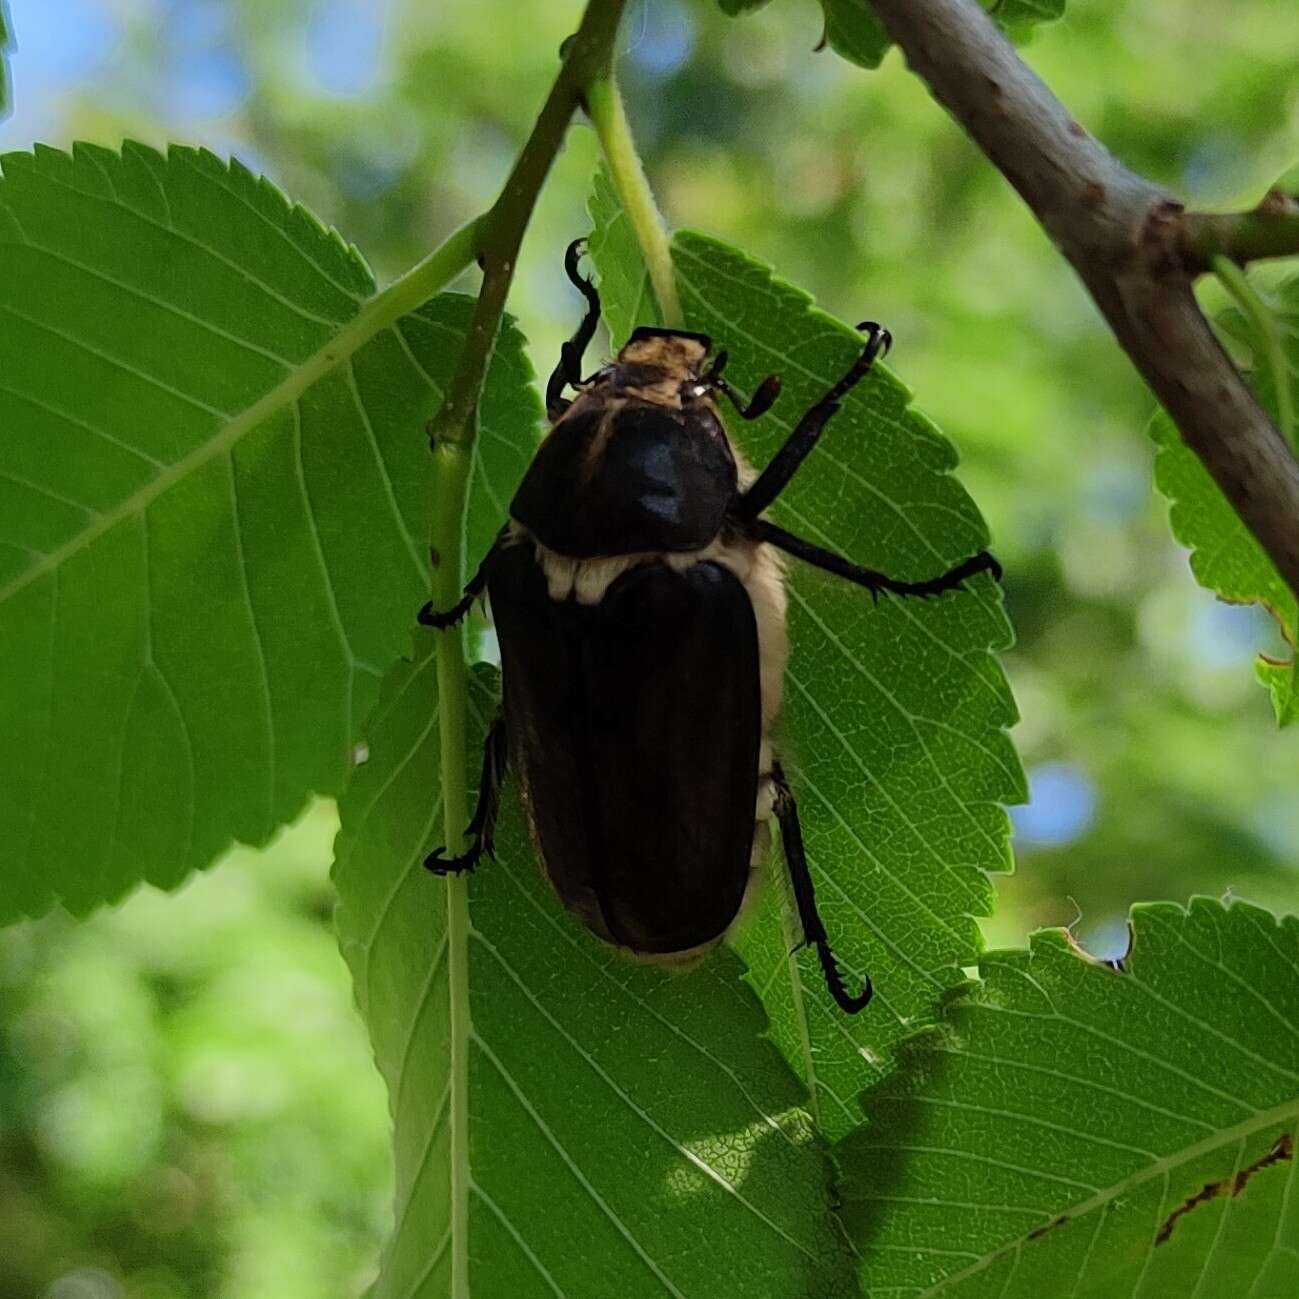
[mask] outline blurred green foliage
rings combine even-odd
[[[0,1297],[15,1299],[245,1299],[257,1295],[304,1299],[361,1293],[389,1210],[386,1102],[361,1024],[353,1011],[330,923],[334,903],[326,872],[336,820],[332,806],[318,806],[265,855],[239,849],[173,897],[150,890],[82,925],[59,914],[0,932]]]
[[[1124,945],[1122,916],[1130,900],[1229,892],[1293,911],[1299,871],[1299,728],[1278,733],[1250,666],[1256,651],[1283,652],[1267,615],[1219,604],[1194,584],[1151,483],[1150,402],[1070,273],[1009,189],[892,54],[870,75],[823,51],[819,5],[791,0],[730,19],[710,0],[643,0],[626,23],[622,78],[659,201],[673,224],[700,228],[748,249],[845,318],[885,320],[898,340],[890,362],[963,453],[962,477],[990,522],[1019,643],[1005,658],[1024,719],[1015,732],[1036,797],[1017,817],[1019,874],[999,881],[1000,912],[985,928],[995,943],[1018,942],[1036,925],[1072,922],[1080,940],[1107,955]],[[259,859],[241,852],[171,898],[144,892],[80,927],[56,916],[0,934],[0,1299],[350,1299],[363,1291],[390,1210],[385,1108],[329,924],[330,809],[321,808]],[[180,140],[238,154],[354,239],[383,281],[491,200],[547,88],[579,4],[520,5],[502,0],[82,0],[68,5],[55,43],[100,38],[69,74],[52,54],[39,0],[12,4],[14,117],[0,128],[3,144]],[[1037,31],[1024,54],[1086,125],[1123,159],[1200,207],[1251,202],[1299,157],[1298,34],[1290,7],[1267,0],[1072,0],[1063,19]],[[597,151],[590,131],[575,126],[527,238],[512,304],[544,374],[579,309],[561,271],[561,248],[590,225],[584,208]]]

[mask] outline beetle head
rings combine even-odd
[[[637,328],[612,365],[595,375],[592,382],[609,392],[680,410],[700,402],[716,416],[715,394],[725,395],[744,419],[754,419],[769,409],[781,390],[777,376],[767,376],[747,405],[721,375],[727,363],[727,351],[718,352],[707,369],[703,368],[713,345],[708,335],[689,331],[643,326]]]
[[[678,409],[712,393],[712,385],[702,377],[702,370],[711,348],[711,340],[706,334],[644,326],[637,328],[619,353],[616,362],[601,375],[615,393]]]

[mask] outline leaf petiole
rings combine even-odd
[[[635,233],[665,325],[680,328],[685,323],[676,285],[668,235],[637,152],[611,67],[606,74],[587,84],[585,96],[588,113],[599,138],[616,191]]]
[[[1276,395],[1278,427],[1289,445],[1298,451],[1294,397],[1281,334],[1274,314],[1263,301],[1241,267],[1229,258],[1220,254],[1214,256],[1211,263],[1213,271],[1253,326],[1262,344],[1265,362],[1271,375]]]

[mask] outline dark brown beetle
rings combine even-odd
[[[565,267],[589,308],[548,383],[547,408],[552,425],[511,504],[509,521],[455,608],[440,613],[425,605],[418,621],[438,629],[454,625],[486,589],[501,648],[504,706],[487,737],[478,800],[465,853],[449,859],[440,848],[424,864],[438,874],[468,870],[491,848],[502,777],[513,761],[542,868],[562,901],[599,937],[643,959],[687,967],[718,943],[740,916],[767,852],[767,818],[776,816],[806,944],[815,946],[832,998],[848,1014],[862,1010],[871,998],[870,981],[854,996],[844,986],[816,906],[794,798],[772,747],[787,656],[783,551],[879,594],[934,597],[985,571],[1000,579],[1000,565],[984,551],[929,582],[898,582],[809,543],[760,517],[791,478],[846,395],[891,343],[887,330],[865,322],[866,344],[854,365],[806,414],[765,470],[755,478],[728,437],[716,402],[720,393],[748,420],[770,409],[780,389],[771,376],[745,406],[722,376],[726,352],[707,364],[712,340],[688,331],[639,327],[614,361],[583,382],[579,363],[599,321],[599,295],[578,272],[580,241],[569,248]]]

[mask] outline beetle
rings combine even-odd
[[[486,738],[477,804],[459,856],[437,848],[424,862],[437,875],[470,870],[492,848],[503,777],[513,763],[542,870],[559,897],[598,937],[642,959],[686,969],[716,945],[736,923],[759,878],[775,814],[805,944],[815,947],[830,995],[845,1013],[858,1013],[872,997],[869,977],[856,994],[846,988],[818,911],[793,792],[774,750],[787,649],[783,552],[863,587],[873,596],[939,596],[983,571],[1000,580],[1001,565],[985,550],[929,581],[896,581],[789,533],[762,516],[816,444],[829,419],[892,342],[886,329],[864,321],[866,341],[856,361],[805,415],[760,475],[750,470],[724,428],[718,398],[726,398],[745,421],[757,418],[776,402],[780,380],[769,376],[746,404],[723,377],[727,357],[701,332],[638,327],[614,360],[583,381],[580,363],[601,316],[598,292],[579,272],[580,239],[566,250],[565,273],[586,300],[586,312],[549,380],[545,401],[551,426],[521,482],[500,535],[453,609],[421,608],[418,622],[441,630],[455,625],[486,590],[500,645],[504,703]]]

